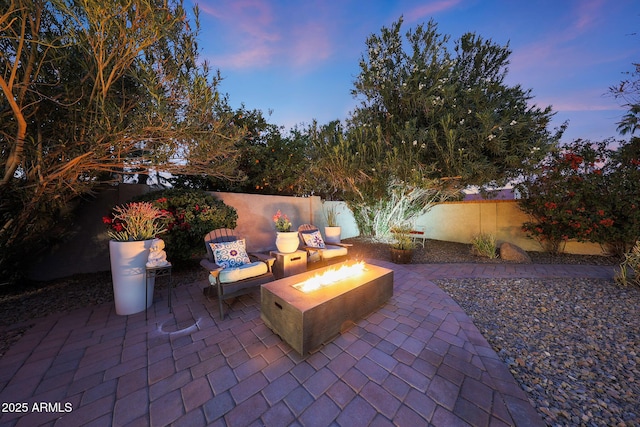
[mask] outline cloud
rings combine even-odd
[[[573,88],[560,94],[559,93],[535,99],[535,103],[540,106],[552,105],[554,111],[563,112],[578,112],[601,111],[622,111],[625,109],[612,97],[598,89],[592,89],[588,90],[583,88],[577,89]]]
[[[574,28],[580,32],[586,31],[590,29],[601,14],[601,11],[605,5],[604,0],[592,0],[590,1],[582,1],[577,3],[577,7],[576,14],[577,18],[574,24]]]
[[[225,48],[227,52],[209,56],[210,60],[218,67],[229,69],[244,69],[276,65],[290,65],[296,68],[304,68],[329,58],[334,50],[329,22],[329,9],[321,2],[314,4],[305,3],[297,8],[265,0],[218,0],[205,0],[198,3],[202,12],[216,20],[215,25],[221,26],[219,33],[224,34],[226,42]]]
[[[462,0],[443,0],[441,1],[433,2],[415,7],[404,14],[405,21],[409,23],[419,21],[426,17],[429,17],[440,12],[448,10],[458,5]]]
[[[237,69],[250,68],[267,65],[271,63],[272,53],[267,47],[256,47],[252,49],[245,49],[232,54],[216,56],[217,55],[211,55],[207,58],[210,63],[215,64],[216,68],[233,68]]]
[[[262,0],[224,0],[212,2],[211,0],[199,2],[199,7],[203,12],[216,18],[236,32],[243,32],[256,41],[263,42],[277,41],[279,37],[274,27],[274,13],[269,2]]]
[[[290,57],[295,67],[304,67],[324,60],[329,58],[333,52],[333,46],[329,36],[329,32],[326,26],[321,22],[309,22],[304,25],[295,26],[292,30],[291,35],[291,44]]]
[[[603,0],[580,1],[570,12],[568,17],[558,17],[558,21],[566,21],[564,25],[553,26],[559,31],[550,31],[548,27],[539,33],[544,36],[534,43],[518,48],[511,57],[512,69],[529,69],[539,66],[556,69],[566,67],[574,67],[578,63],[586,65],[594,61],[603,62],[597,55],[577,49],[572,45],[575,41],[579,42],[581,37],[596,27],[600,16],[605,5]]]
[[[568,102],[566,100],[562,100],[557,103],[551,103],[554,107],[555,111],[573,112],[580,111],[623,111],[624,109],[619,106],[608,104],[596,104],[589,102],[572,101]]]
[[[217,67],[228,68],[247,68],[266,65],[271,63],[276,52],[278,43],[282,40],[282,35],[275,24],[274,12],[269,2],[262,0],[225,0],[217,1],[208,0],[199,2],[199,8],[205,14],[215,19],[215,25],[220,27],[218,34],[226,40],[227,53],[212,55],[211,59]]]

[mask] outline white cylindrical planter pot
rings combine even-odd
[[[295,232],[277,232],[276,245],[278,251],[282,253],[293,253],[298,249],[299,241],[298,233],[294,231]]]
[[[339,226],[327,226],[324,228],[325,234],[325,239],[324,239],[326,243],[340,243],[341,239],[341,227]]]
[[[125,242],[111,241],[109,243],[112,276],[115,306],[117,315],[128,315],[138,313],[149,307],[153,303],[154,280],[150,279],[147,284],[146,275],[146,264],[153,239],[142,241],[129,241]]]

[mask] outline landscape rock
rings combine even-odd
[[[523,263],[530,263],[532,262],[531,258],[528,253],[516,245],[512,244],[508,242],[505,242],[500,245],[500,257],[504,260],[509,261],[513,261]]]
[[[640,319],[637,315],[637,303],[640,299],[640,288],[619,286],[611,279],[549,278],[493,279],[478,278],[474,279],[440,279],[435,283],[448,293],[466,312],[510,371],[549,426],[640,426],[640,412],[638,403],[640,370]]]

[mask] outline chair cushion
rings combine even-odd
[[[210,243],[210,246],[213,253],[215,262],[223,268],[235,268],[251,262],[246,251],[245,244],[245,239],[230,242]]]
[[[326,245],[325,249],[322,250],[322,258],[326,260],[329,259],[348,255],[348,248],[344,247],[330,245]],[[312,251],[308,255],[308,262],[315,262],[320,260],[320,251]]]
[[[302,236],[306,246],[318,248],[325,248],[325,244],[319,230],[314,231],[302,232]]]
[[[348,249],[345,247],[329,245],[328,244],[323,252],[323,258],[326,259],[334,258],[335,257],[344,256],[348,255]]]
[[[267,264],[261,261],[255,261],[233,268],[226,268],[219,272],[219,279],[221,283],[231,283],[250,278],[259,276],[268,272]],[[209,278],[210,283],[215,284],[215,278],[210,275]]]

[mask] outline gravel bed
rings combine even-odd
[[[437,280],[437,284],[453,298],[473,320],[478,328],[509,368],[534,405],[549,425],[602,426],[640,426],[640,319],[638,312],[640,289],[620,286],[612,281],[590,279],[536,280],[528,279],[512,280],[466,279],[462,280]]]
[[[412,264],[440,263],[511,263],[499,258],[490,259],[486,257],[476,256],[471,253],[472,244],[468,244],[427,239],[423,249],[420,245],[415,249]],[[615,257],[594,255],[585,255],[563,254],[553,255],[543,252],[528,252],[533,264],[578,264],[601,265],[618,265],[621,260]],[[352,256],[363,258],[373,258],[382,260],[391,261],[388,245],[362,238],[343,239],[343,242],[355,245],[349,250]]]

